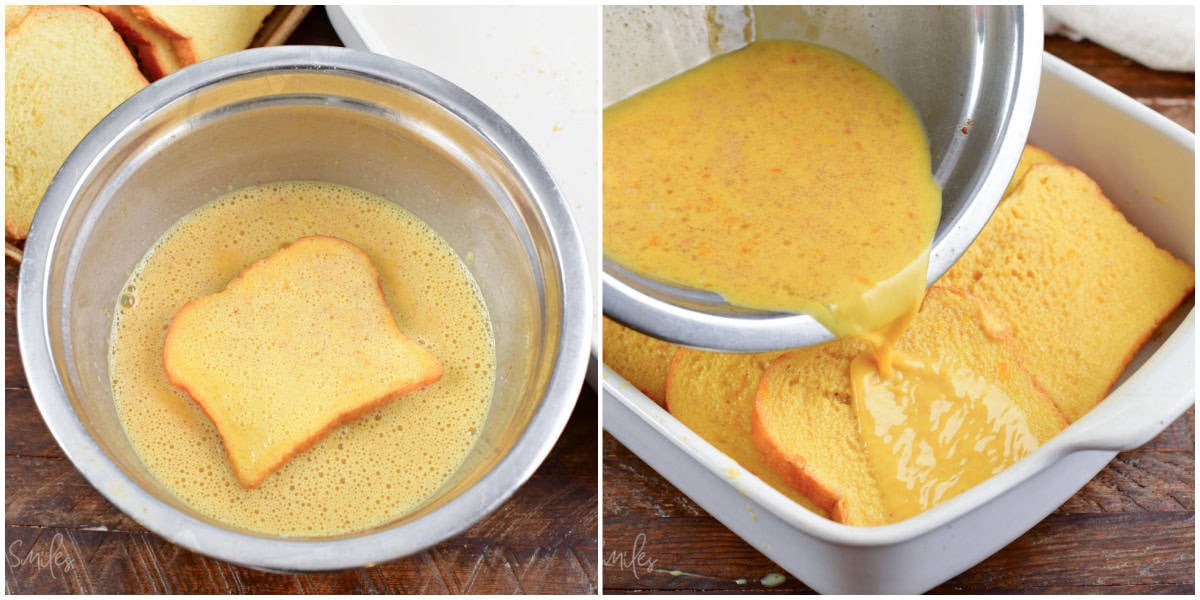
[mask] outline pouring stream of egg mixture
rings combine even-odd
[[[899,89],[864,65],[834,50],[799,42],[770,39],[719,57],[606,108],[603,127],[604,251],[609,260],[651,278],[718,293],[733,304],[751,308],[809,314],[837,336],[867,339],[873,349],[847,369],[855,388],[854,405],[864,443],[889,510],[898,518],[914,514],[969,488],[1032,451],[1037,444],[1012,401],[983,375],[945,366],[935,357],[894,355],[893,346],[919,308],[924,296],[930,246],[941,215],[941,190],[932,175],[928,144],[920,120]]]

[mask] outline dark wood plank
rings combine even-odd
[[[290,45],[320,45],[343,46],[342,42],[330,22],[324,5],[313,6],[309,14],[302,20],[300,24],[288,39],[286,43]]]
[[[18,339],[16,333],[16,303],[17,283],[19,272],[19,263],[6,255],[5,264],[6,283],[5,290],[5,389],[29,389],[24,370],[19,360],[15,360],[11,357],[19,357]],[[23,241],[17,245],[23,248]]]
[[[5,455],[13,455],[66,458],[60,448],[46,427],[37,408],[30,390],[26,388],[7,388],[5,396],[6,405],[5,416]]]
[[[70,462],[63,458],[50,458],[7,455],[5,462],[5,478],[6,494],[6,526],[29,527],[47,527],[71,529],[101,529],[130,532],[144,530],[140,525],[113,507],[100,493],[96,491]]]
[[[1194,455],[1185,450],[1170,452],[1125,452],[1120,454],[1099,474],[1057,511],[1062,514],[1126,513],[1144,513],[1159,514],[1183,512],[1195,513]],[[1187,430],[1186,424],[1177,422],[1174,427]]]
[[[1194,585],[1193,561],[1188,560],[1187,568],[1181,568],[1180,561],[1194,555],[1194,511],[1132,512],[1110,514],[1053,514],[1027,534],[967,572],[936,588],[934,592],[961,593],[985,589],[990,593],[1142,593],[1146,591],[1182,593],[1190,593]],[[1081,538],[1080,531],[1087,532],[1087,538]]]
[[[696,516],[668,516],[657,520],[669,520],[670,524],[663,524],[638,516],[606,516],[604,523],[604,582],[606,594],[642,591],[652,592],[749,593],[812,593],[811,589],[779,567],[707,514]],[[610,483],[606,477],[605,488],[607,496]]]

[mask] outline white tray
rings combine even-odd
[[[1171,335],[1157,336],[1134,359],[1120,383],[1101,404],[1033,454],[997,476],[947,502],[907,521],[879,528],[852,527],[830,521],[801,508],[707,443],[606,366],[602,369],[605,428],[654,469],[754,547],[817,591],[839,593],[920,593],[970,568],[1026,532],[1079,490],[1121,450],[1135,448],[1156,436],[1194,403],[1195,373],[1194,311],[1190,301],[1165,326]],[[1193,265],[1195,232],[1195,136],[1157,113],[1051,55],[1045,53],[1038,101],[1030,141],[1090,175],[1131,221],[1163,247]]]

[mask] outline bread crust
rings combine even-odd
[[[171,39],[178,40],[190,39],[187,35],[177,31],[164,21],[155,15],[151,7],[144,5],[130,5],[130,9],[133,15],[137,18],[144,24],[153,28],[163,35]]]
[[[811,469],[808,463],[803,457],[790,454],[783,450],[770,434],[756,400],[751,426],[751,439],[766,464],[783,478],[785,482],[808,498],[821,509],[827,512],[832,520],[842,523],[846,523],[847,518],[842,495],[822,482]],[[756,398],[768,392],[764,390],[765,378],[760,380],[756,393]]]
[[[135,17],[132,12],[132,7],[125,5],[95,5],[91,7],[104,15],[125,40],[135,48],[140,65],[150,80],[157,80],[178,70],[182,64],[174,53],[172,41],[161,34],[157,29],[147,26]],[[161,37],[157,40],[152,38],[156,35]]]

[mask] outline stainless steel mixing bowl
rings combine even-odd
[[[792,39],[816,43],[836,49],[866,64],[901,88],[921,118],[929,141],[934,175],[943,190],[943,212],[932,246],[927,282],[932,284],[953,264],[986,224],[1016,166],[1031,124],[1039,79],[1043,34],[1040,8],[1028,10],[1020,6],[754,6],[747,14],[753,24],[753,39]],[[636,329],[681,345],[734,352],[775,350],[816,344],[834,336],[809,316],[751,310],[731,305],[715,293],[681,287],[633,273],[605,260],[603,278],[604,314]],[[698,38],[702,55],[727,34],[708,12],[709,36],[697,35],[669,21],[649,28],[625,22],[655,50],[634,55],[605,43],[605,86],[616,80],[624,84],[651,73],[661,78],[691,66],[680,57],[696,57],[697,49],[683,47]],[[623,28],[607,21],[613,14],[632,21],[648,18],[649,10],[606,6],[606,34]],[[631,88],[615,95],[606,88],[605,99],[617,100]]]
[[[85,138],[54,179],[35,218],[20,274],[17,320],[23,363],[41,415],[60,445],[83,475],[118,508],[165,538],[200,553],[248,566],[277,570],[327,570],[367,565],[413,553],[463,530],[502,503],[534,472],[558,438],[580,391],[589,352],[592,313],[583,247],[563,197],[531,148],[492,111],[459,88],[418,68],[374,54],[325,47],[284,47],[248,51],[205,62],[155,83],[116,109]],[[236,530],[194,512],[167,492],[144,468],[128,442],[113,405],[107,360],[113,308],[131,270],[166,229],[193,209],[231,189],[266,181],[320,179],[375,192],[407,208],[439,232],[468,263],[489,308],[496,339],[498,381],[484,428],[462,467],[430,502],[411,515],[371,531],[331,538],[289,539]]]

